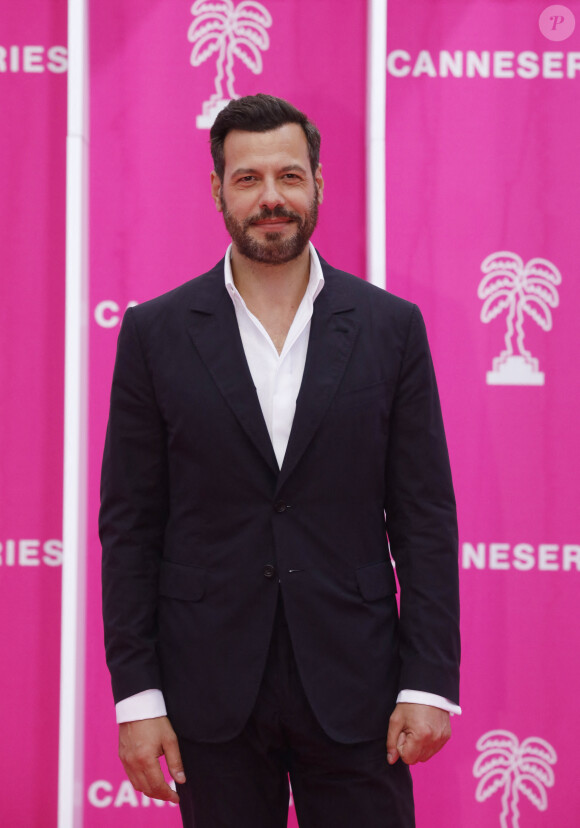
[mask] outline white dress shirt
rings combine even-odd
[[[225,258],[225,285],[234,305],[244,351],[279,467],[281,467],[288,442],[305,365],[314,301],[324,286],[324,278],[319,259],[314,247],[310,242],[310,275],[306,290],[289,330],[281,354],[278,353],[270,337],[256,316],[250,312],[235,285],[231,268],[231,244],[228,248]],[[158,689],[149,689],[123,700],[116,704],[116,717],[118,723],[167,715],[162,691]],[[401,690],[396,701],[427,704],[447,710],[452,713],[461,713],[461,709],[445,698],[423,691]]]

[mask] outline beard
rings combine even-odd
[[[316,188],[313,199],[304,217],[279,205],[273,209],[264,206],[258,214],[239,222],[228,210],[224,197],[220,196],[225,225],[238,252],[252,261],[273,265],[283,264],[297,258],[304,250],[316,226],[318,218],[318,188]],[[286,239],[280,231],[265,232],[263,241],[253,238],[248,231],[251,226],[259,221],[273,218],[286,218],[296,222],[296,232]]]

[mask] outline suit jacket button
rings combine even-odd
[[[274,566],[269,564],[265,566],[263,570],[263,575],[267,578],[271,579],[270,578],[274,577],[275,573],[275,568]]]
[[[282,513],[286,511],[287,507],[287,505],[282,501],[277,501],[274,505],[274,510],[278,513]]]

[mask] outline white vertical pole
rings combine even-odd
[[[386,60],[387,38],[387,0],[368,0],[367,43],[367,99],[366,162],[367,280],[376,285],[386,288],[386,142],[385,138],[386,126]]]
[[[58,828],[81,828],[83,815],[84,721],[86,522],[87,487],[88,314],[88,22],[88,0],[68,0],[68,100],[66,210],[66,276],[63,531],[59,759]]]

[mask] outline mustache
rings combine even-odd
[[[249,217],[244,222],[245,229],[246,228],[257,222],[268,219],[279,218],[286,218],[295,221],[300,225],[302,222],[301,217],[293,211],[288,210],[279,204],[273,209],[266,207],[262,208],[259,214]]]

